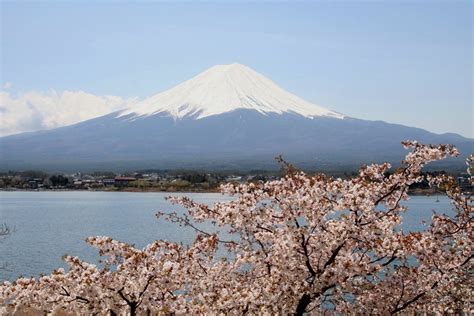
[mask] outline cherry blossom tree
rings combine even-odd
[[[73,312],[85,314],[267,314],[342,313],[393,314],[409,312],[425,312],[440,313],[469,312],[473,289],[473,209],[471,197],[461,193],[453,178],[443,175],[428,177],[429,183],[445,191],[456,212],[453,217],[436,213],[424,231],[405,232],[401,227],[403,214],[410,211],[401,203],[409,198],[407,192],[410,185],[422,181],[421,170],[426,163],[458,155],[458,151],[451,145],[427,146],[408,140],[402,144],[410,150],[401,167],[389,175],[390,163],[372,164],[361,168],[357,177],[348,179],[332,178],[322,174],[308,175],[285,163],[287,173],[282,179],[263,183],[229,184],[222,186],[222,192],[234,196],[233,200],[208,206],[184,197],[169,197],[170,202],[184,207],[186,212],[159,212],[157,216],[182,226],[189,226],[197,232],[194,242],[188,246],[165,241],[156,241],[141,250],[107,237],[93,237],[86,239],[105,259],[105,267],[99,267],[69,256],[64,259],[69,266],[68,271],[61,269],[40,278],[21,278],[12,283],[6,282],[0,287],[0,300],[4,313],[31,309],[47,312]],[[210,223],[216,228],[212,231],[205,231],[200,223]]]
[[[0,243],[5,239],[11,235],[13,231],[6,223],[2,223],[4,224],[0,224]],[[7,264],[3,262],[1,262],[0,265],[0,270],[6,269]]]

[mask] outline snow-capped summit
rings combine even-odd
[[[342,114],[332,111],[306,101],[294,95],[283,89],[269,79],[248,67],[237,63],[225,65],[216,65],[192,78],[168,90],[153,96],[121,112],[118,116],[121,117],[131,115],[132,118],[145,117],[160,114],[169,115],[176,119],[187,117],[193,117],[199,119],[228,112],[239,109],[248,109],[255,110],[263,114],[270,113],[294,113],[309,118],[319,117],[323,116],[344,119]]]

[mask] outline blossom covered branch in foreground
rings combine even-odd
[[[87,242],[98,249],[108,260],[104,269],[72,257],[64,258],[70,267],[67,272],[61,269],[39,279],[23,278],[11,283],[5,282],[0,289],[0,301],[4,313],[31,309],[47,312],[60,312],[127,314],[151,313],[156,314],[300,314],[332,310],[341,313],[394,314],[402,312],[468,312],[472,295],[473,222],[471,197],[463,195],[450,177],[443,175],[428,178],[429,183],[446,191],[456,211],[456,216],[434,214],[430,225],[423,231],[405,232],[400,228],[403,212],[410,212],[400,203],[408,198],[407,191],[410,185],[422,181],[421,169],[426,163],[458,155],[457,149],[449,145],[425,146],[408,140],[403,146],[411,149],[400,168],[388,176],[389,164],[373,164],[362,168],[357,177],[350,179],[331,178],[324,175],[311,176],[289,168],[287,175],[278,181],[223,186],[221,192],[235,196],[234,200],[209,206],[197,203],[185,197],[171,197],[170,202],[186,207],[186,213],[157,213],[159,217],[196,229],[196,239],[189,247],[165,241],[156,241],[141,250],[107,237],[90,237]],[[201,222],[211,223],[217,227],[213,232],[203,231]],[[224,241],[217,229],[228,232]]]

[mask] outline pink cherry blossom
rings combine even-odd
[[[186,207],[186,213],[158,212],[158,217],[196,230],[196,238],[191,245],[185,246],[165,241],[156,241],[142,249],[102,236],[88,238],[87,242],[98,249],[106,264],[103,269],[74,257],[66,257],[67,272],[60,269],[40,278],[21,278],[12,283],[5,282],[0,287],[0,301],[3,313],[33,310],[55,313],[100,314],[295,314],[328,312],[357,314],[436,313],[470,313],[473,294],[473,207],[471,197],[461,193],[453,178],[445,175],[428,177],[429,183],[445,191],[456,211],[455,217],[435,214],[429,227],[420,232],[404,232],[401,228],[403,212],[411,212],[400,203],[408,199],[409,185],[422,181],[421,170],[425,164],[460,154],[450,145],[426,146],[414,141],[407,141],[402,144],[410,150],[400,168],[388,175],[391,166],[387,163],[363,166],[356,177],[348,179],[334,178],[322,174],[310,175],[297,171],[286,163],[287,173],[281,180],[243,184],[228,184],[221,187],[222,193],[234,196],[232,201],[215,203],[212,207],[198,203],[186,197],[170,197],[169,202]],[[214,224],[212,232],[201,229],[200,222]],[[468,166],[472,169],[472,154]]]

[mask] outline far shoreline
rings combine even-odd
[[[84,189],[27,189],[15,188],[11,189],[5,188],[0,188],[0,192],[100,192],[123,193],[184,193],[182,194],[191,193],[221,193],[218,188],[214,189],[202,190],[146,190],[134,188],[127,188],[116,190],[108,190],[94,189],[90,190]],[[442,191],[434,189],[421,189],[417,189],[409,190],[407,195],[414,196],[444,196],[447,194]],[[467,194],[472,194],[469,192],[464,192]]]

